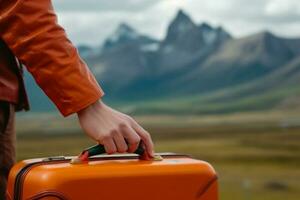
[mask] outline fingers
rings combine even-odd
[[[125,153],[127,151],[128,147],[128,145],[127,145],[123,136],[120,132],[116,132],[113,136],[114,142],[117,148],[117,151],[120,153]]]
[[[133,125],[132,125],[134,130],[135,130],[140,137],[142,141],[143,141],[146,148],[148,154],[152,157],[154,157],[154,147],[150,134],[144,129],[136,122],[133,119],[132,121]]]
[[[133,128],[129,125],[122,125],[117,129],[113,130],[105,139],[102,139],[99,143],[103,144],[107,153],[110,154],[117,153],[115,152],[123,153],[127,152],[132,153],[138,148],[139,143],[141,139],[140,137]],[[126,142],[127,139],[127,144]]]
[[[141,127],[130,117],[111,108],[100,101],[96,101],[98,102],[89,106],[85,109],[79,112],[78,113],[79,122],[85,133],[93,139],[104,145],[106,152],[110,154],[117,152],[125,152],[126,150],[129,152],[134,152],[137,148],[141,139],[145,145],[146,152],[151,156],[153,156],[153,143],[150,136],[148,132]],[[128,146],[126,143],[125,138],[128,142]]]
[[[117,148],[112,138],[107,137],[107,139],[106,137],[103,141],[99,142],[104,145],[106,153],[108,154],[112,154],[116,152],[117,150]]]
[[[130,153],[133,153],[138,147],[140,140],[141,140],[140,137],[132,127],[128,126],[125,128],[124,128],[123,132],[124,136],[126,139],[128,143],[128,150],[126,150]]]
[[[140,142],[142,140],[147,154],[151,157],[154,157],[154,147],[150,134],[144,129],[136,122],[134,120],[130,119],[130,120],[131,121],[120,124],[117,128],[109,132],[104,139],[98,142],[102,144],[103,144],[107,153],[110,154],[118,152],[121,153],[127,152],[132,153],[137,149]]]

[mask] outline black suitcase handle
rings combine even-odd
[[[82,151],[81,155],[86,153],[86,152],[88,153],[88,157],[90,157],[98,155],[104,154],[106,153],[105,148],[103,145],[99,144],[88,148]],[[145,152],[144,148],[143,147],[142,142],[140,142],[138,147],[134,152],[134,153],[139,155],[142,156]]]
[[[98,155],[105,154],[106,153],[105,148],[103,145],[99,144],[97,144],[82,151],[80,155],[77,157],[71,160],[71,163],[74,164],[79,164],[88,161],[90,157]],[[143,146],[143,142],[141,141],[138,146],[138,147],[134,152],[134,154],[138,154],[140,159],[147,160],[149,160],[148,154],[146,152]],[[127,140],[126,143],[128,144]]]

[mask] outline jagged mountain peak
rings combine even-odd
[[[196,25],[192,20],[183,10],[179,10],[177,14],[173,20],[171,22],[168,28],[167,35],[167,39],[175,38],[182,33],[186,32],[196,27]]]
[[[213,27],[207,23],[205,22],[204,22],[199,25],[198,26],[200,32],[201,32],[204,43],[209,45],[212,44],[216,43],[218,41],[224,41],[229,38],[230,38],[229,34],[220,27]]]
[[[139,35],[130,25],[129,25],[125,23],[121,23],[117,28],[115,31],[107,40],[110,40],[112,42],[116,42],[122,39],[134,39],[140,36]]]
[[[123,22],[124,23],[120,23],[116,30],[116,32],[120,33],[120,34],[124,33],[122,34],[127,33],[136,33],[136,32],[130,25]]]
[[[102,47],[102,51],[104,51],[114,49],[119,47],[130,46],[134,45],[135,46],[141,46],[156,43],[158,43],[158,41],[148,36],[141,34],[129,25],[125,23],[120,23],[118,27],[115,30],[105,41]]]
[[[193,22],[189,15],[181,9],[177,12],[177,13],[173,21],[173,22],[178,21],[192,23],[193,25]]]
[[[170,27],[177,28],[177,31],[185,31],[196,26],[195,24],[189,15],[182,10],[179,10],[177,14],[173,20],[170,25]]]
[[[202,22],[199,26],[200,29],[212,30],[213,29],[212,26],[205,22]]]
[[[165,38],[162,47],[166,47],[168,50],[172,46],[176,46],[180,48],[183,48],[190,51],[194,51],[205,48],[205,46],[217,46],[227,40],[231,38],[231,35],[221,27],[213,27],[208,23],[204,22],[200,24],[194,23],[190,16],[182,10],[178,10],[177,14],[170,24]]]
[[[106,39],[103,45],[103,48],[104,50],[109,49],[116,46],[130,42],[136,40],[138,40],[141,36],[136,30],[129,25],[125,23],[120,23],[113,33]]]

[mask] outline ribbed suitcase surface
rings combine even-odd
[[[25,160],[15,165],[11,171],[9,177],[7,195],[9,200],[96,200],[203,200],[218,200],[217,181],[216,171],[206,162],[194,159],[188,156],[168,153],[162,155],[163,161],[140,161],[137,156],[127,154],[108,156],[98,156],[90,159],[89,162],[76,165],[70,164],[71,157],[57,157],[42,159]]]

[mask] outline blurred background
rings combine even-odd
[[[71,0],[53,0],[59,23],[64,27],[69,37],[78,48],[80,54],[93,72],[106,93],[104,101],[114,107],[135,117],[152,135],[158,152],[172,151],[190,154],[197,158],[210,162],[219,174],[221,200],[277,200],[281,199],[300,200],[300,34],[300,0],[220,0],[216,1],[202,0]],[[32,110],[26,113],[18,113],[17,121],[18,143],[18,159],[59,155],[74,155],[93,143],[81,131],[74,115],[65,119],[58,113],[53,105],[36,85],[32,77],[26,72],[25,77]]]

